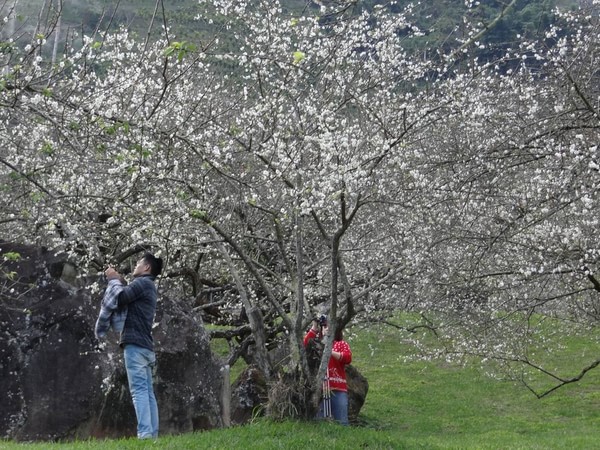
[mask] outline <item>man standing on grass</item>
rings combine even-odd
[[[158,408],[153,387],[153,371],[156,361],[152,335],[152,331],[157,301],[157,288],[155,284],[155,278],[162,272],[163,260],[147,252],[138,262],[133,272],[134,279],[127,287],[120,283],[117,294],[118,306],[119,310],[127,309],[126,317],[121,335],[120,344],[124,351],[124,358],[128,381],[137,419],[137,438],[142,439],[157,438],[159,425]],[[121,275],[113,268],[108,268],[105,272],[107,280],[121,280]]]

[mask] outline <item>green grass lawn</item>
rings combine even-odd
[[[361,414],[362,426],[342,427],[334,424],[293,422],[275,423],[262,419],[245,426],[177,436],[164,436],[153,443],[134,440],[92,441],[58,444],[41,443],[31,444],[0,443],[0,448],[15,449],[190,449],[203,448],[226,449],[488,449],[587,449],[600,448],[598,433],[600,425],[600,372],[598,368],[578,383],[567,386],[544,398],[538,399],[520,385],[488,378],[475,367],[457,367],[439,362],[406,361],[404,356],[408,349],[395,330],[377,327],[366,331],[357,330],[350,341],[354,357],[353,363],[369,380],[369,393]],[[562,362],[579,369],[582,344],[573,341],[571,360],[565,355]],[[589,355],[594,349],[586,348]]]

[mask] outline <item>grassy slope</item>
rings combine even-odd
[[[600,424],[600,411],[598,407],[600,372],[596,371],[579,383],[562,389],[540,401],[522,387],[482,376],[477,369],[452,367],[441,363],[407,362],[401,357],[405,349],[397,335],[388,329],[373,329],[369,331],[358,331],[351,341],[355,364],[367,377],[371,386],[361,416],[365,426],[346,428],[331,424],[286,422],[275,424],[262,420],[246,426],[180,436],[163,436],[155,444],[133,440],[84,442],[64,444],[0,444],[0,448],[23,449],[55,448],[59,449],[216,448],[315,449],[383,448],[470,449],[582,449],[597,448],[597,429]],[[571,362],[567,356],[563,363],[577,365],[582,346],[577,342],[572,342]]]

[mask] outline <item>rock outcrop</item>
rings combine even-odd
[[[120,350],[116,344],[117,336],[109,334],[108,343],[102,351],[97,350],[93,331],[100,304],[101,292],[93,293],[88,287],[96,277],[88,278],[89,284],[75,277],[75,267],[62,255],[56,255],[38,248],[0,242],[0,437],[18,440],[52,440],[95,437],[118,437],[135,435],[136,422]],[[190,308],[161,295],[154,330],[157,358],[157,367],[155,387],[159,408],[161,434],[167,434],[214,428],[222,425],[220,408],[221,382],[220,365],[211,353],[208,338],[200,319],[195,317]]]

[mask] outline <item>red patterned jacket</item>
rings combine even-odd
[[[346,365],[351,363],[352,359],[352,355],[350,347],[347,342],[342,340],[343,341],[334,341],[333,344],[332,351],[338,352],[342,354],[342,356],[340,360],[330,357],[328,365],[328,373],[330,386],[331,390],[347,391],[347,387],[345,367]],[[310,339],[319,338],[318,334],[311,328],[305,336],[304,339],[304,346],[306,347]]]

